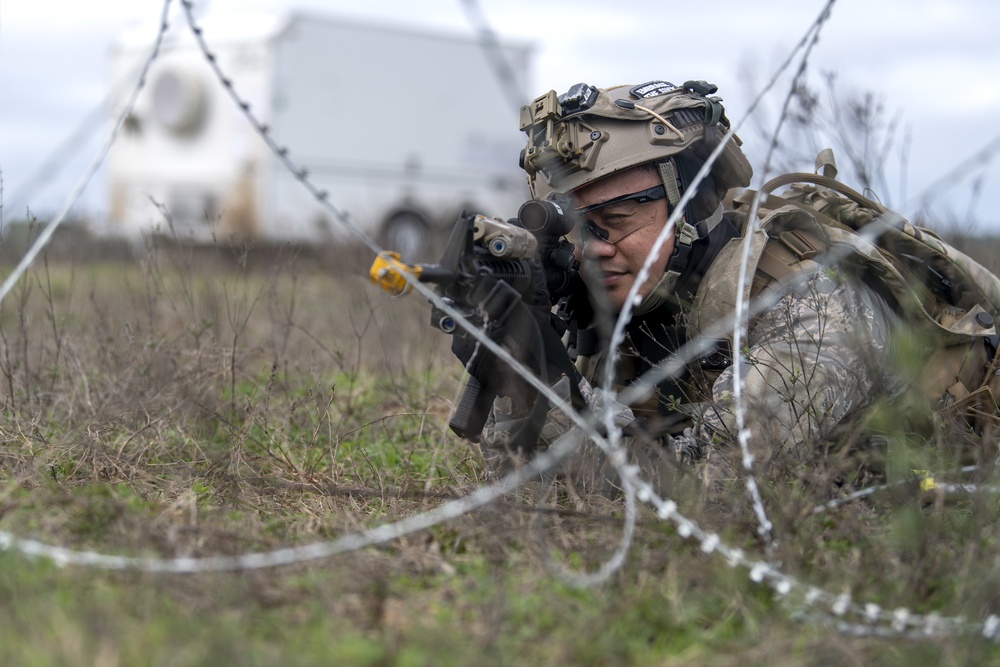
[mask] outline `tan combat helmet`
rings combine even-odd
[[[648,162],[658,166],[672,208],[677,204],[683,192],[730,127],[720,98],[713,96],[718,87],[703,81],[686,81],[681,87],[664,81],[599,89],[581,82],[561,96],[552,90],[520,109],[520,128],[529,137],[521,158],[521,167],[526,171],[533,196],[540,199],[569,193],[593,181]],[[740,148],[741,141],[734,135],[713,165],[709,177],[700,186],[677,226],[675,256],[667,268],[668,273],[679,274],[687,264],[692,242],[705,237],[722,218],[721,200],[728,189],[748,186],[753,170]]]

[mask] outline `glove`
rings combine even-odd
[[[522,377],[478,340],[469,335],[454,335],[452,342],[451,351],[463,364],[470,375],[478,381],[480,385],[495,395],[516,398],[534,396],[534,390]],[[490,339],[508,350],[514,358],[532,368],[530,361],[526,359],[521,347],[508,335],[506,327],[501,327],[489,332]]]
[[[704,455],[705,446],[692,427],[688,427],[683,430],[682,434],[677,436],[665,435],[663,440],[668,451],[674,453],[680,462],[691,463],[700,460]]]
[[[585,378],[581,378],[579,385],[580,391],[588,406],[595,415],[601,416],[606,409],[610,408],[615,425],[619,428],[623,429],[636,420],[630,407],[619,402],[614,394],[606,391],[599,387],[593,387]]]

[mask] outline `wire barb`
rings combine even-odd
[[[780,597],[791,597],[813,612],[819,622],[830,623],[845,633],[904,636],[931,636],[975,632],[992,641],[1000,635],[1000,617],[991,614],[979,623],[933,613],[922,615],[900,607],[890,613],[874,602],[856,603],[847,592],[836,595],[783,573],[775,563],[756,559],[725,543],[717,533],[707,531],[680,512],[676,500],[661,497],[629,462],[621,442],[622,431],[614,424],[609,401],[605,412],[597,417],[606,425],[607,438],[597,431],[595,418],[585,419],[509,354],[431,290],[408,275],[403,277],[410,285],[450,316],[482,345],[516,371],[543,396],[564,411],[575,426],[532,461],[500,481],[421,514],[333,540],[266,552],[199,558],[126,557],[48,545],[0,531],[0,549],[48,559],[60,566],[72,565],[117,570],[186,573],[211,572],[277,567],[324,558],[386,542],[438,525],[493,502],[559,464],[579,447],[584,436],[589,438],[606,453],[620,479],[626,505],[626,520],[617,551],[594,573],[569,575],[569,580],[584,586],[604,580],[621,566],[630,547],[634,529],[636,500],[652,506],[660,520],[672,523],[680,537],[691,540],[706,554],[720,554],[732,568],[743,568],[751,581],[769,586]],[[231,79],[224,75],[192,15],[192,0],[181,0],[192,33],[218,78],[269,147],[343,225],[376,250],[382,250],[328,201],[328,194],[308,181],[309,170],[290,161],[288,148],[274,143],[267,126],[254,117],[249,104],[236,94]],[[144,86],[150,65],[157,58],[168,23],[169,0],[164,1],[158,37],[134,89],[108,140],[64,206],[8,278],[0,292],[1,301],[51,237],[104,158]],[[758,530],[773,551],[773,525],[767,517],[752,470],[754,458],[748,444],[752,433],[740,423],[739,434],[748,488],[758,521]],[[672,233],[678,216],[744,120],[729,131],[689,186],[649,254],[654,257]],[[790,57],[750,107],[748,117],[803,47],[801,72],[835,1],[830,0]],[[631,315],[638,286],[644,283],[652,263],[651,258],[642,268],[613,331],[611,364]],[[763,301],[737,305],[737,312],[729,323],[737,340],[745,320],[767,304]],[[815,508],[814,514],[872,494],[876,488]],[[678,351],[677,358],[697,353],[697,342]],[[974,484],[937,485],[964,491],[979,489]],[[625,404],[641,389],[624,391]],[[652,371],[649,377],[669,372],[666,366]],[[477,9],[474,0],[466,0],[465,7]],[[745,281],[746,261],[740,279]]]

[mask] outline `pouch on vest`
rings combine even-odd
[[[743,297],[754,297],[819,267],[816,260],[833,247],[850,249],[842,259],[862,271],[866,281],[882,293],[891,296],[898,313],[910,324],[925,331],[933,342],[924,371],[915,384],[932,400],[959,410],[964,405],[974,405],[975,411],[991,410],[994,417],[1000,415],[1000,381],[995,365],[997,332],[993,320],[1000,315],[1000,278],[931,232],[915,226],[889,210],[830,177],[806,173],[781,176],[765,184],[760,193],[761,224],[754,234],[764,233],[766,241],[754,237],[748,267],[755,279],[745,288]],[[732,239],[727,261],[716,262],[705,279],[713,286],[711,302],[721,298],[731,308],[735,301],[742,238]],[[707,299],[696,299],[694,318],[702,332],[717,323],[723,304],[710,304]],[[748,211],[757,193],[748,190],[732,200],[735,210]],[[771,191],[782,186],[792,186],[780,195],[772,195]]]

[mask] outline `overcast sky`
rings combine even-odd
[[[911,216],[927,187],[1000,136],[1000,46],[996,31],[1000,21],[998,0],[838,0],[809,63],[816,84],[822,71],[837,71],[839,88],[846,93],[871,90],[885,105],[887,119],[898,118],[897,148],[889,166],[889,201]],[[676,83],[703,78],[718,84],[731,118],[739,123],[748,108],[752,84],[744,75],[749,67],[763,82],[791,50],[824,7],[826,0],[716,0],[710,3],[640,0],[549,2],[542,0],[479,0],[480,8],[500,37],[532,42],[537,48],[531,96],[583,81],[600,86],[663,79]],[[25,206],[18,193],[28,177],[102,100],[108,85],[108,50],[112,39],[125,27],[157,20],[162,4],[156,0],[0,0],[0,160],[6,205]],[[460,0],[384,0],[362,3],[355,0],[213,0],[200,10],[211,15],[250,10],[304,9],[369,21],[425,27],[450,33],[473,34],[473,28]],[[985,230],[1000,235],[1000,215],[992,203],[1000,199],[1000,156],[969,171],[946,192],[936,191],[930,211],[939,218],[977,219]],[[35,210],[54,209],[100,144],[94,137],[64,170],[64,176],[29,202]],[[752,162],[759,168],[766,148],[748,125],[744,135]],[[103,205],[103,184],[98,179],[83,201],[88,211],[99,212]],[[768,99],[770,125],[790,83],[786,76]],[[980,182],[978,199],[972,194]]]

